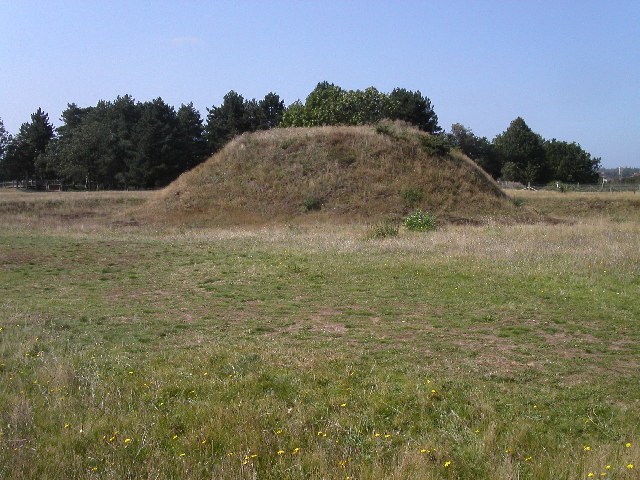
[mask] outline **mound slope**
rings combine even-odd
[[[385,123],[377,126],[292,128],[255,132],[237,137],[211,158],[190,171],[156,194],[138,211],[141,220],[178,224],[191,223],[223,224],[265,223],[303,219],[367,220],[402,216],[418,207],[433,213],[443,219],[472,219],[484,216],[505,214],[513,210],[513,205],[492,179],[470,159],[459,152],[439,153],[436,138],[401,123]]]

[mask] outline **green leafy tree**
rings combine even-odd
[[[383,115],[387,118],[394,120],[401,120],[413,124],[423,131],[434,134],[439,133],[442,131],[438,124],[438,119],[432,107],[430,100],[422,95],[420,91],[413,92],[402,88],[395,88],[388,96],[383,109]]]
[[[374,87],[369,87],[363,91],[359,90],[350,90],[346,92],[341,100],[344,119],[346,124],[353,125],[373,124],[383,119],[383,108],[388,97],[384,94],[380,92]]]
[[[592,158],[590,154],[582,149],[579,144],[574,142],[570,143],[553,139],[544,143],[545,154],[551,170],[553,179],[570,183],[594,183],[598,181],[599,177],[598,171],[601,160],[600,158]]]
[[[343,110],[343,105],[344,97],[346,92],[340,87],[326,81],[317,84],[316,88],[307,96],[305,106],[309,111],[308,115],[313,125],[334,125],[347,123],[345,112]]]
[[[307,97],[304,104],[298,101],[293,103],[283,115],[282,126],[357,125],[376,123],[384,118],[406,121],[429,133],[438,133],[442,130],[437,124],[437,118],[429,100],[420,93],[397,88],[388,95],[380,92],[375,87],[370,87],[364,90],[345,90],[331,83],[325,81],[317,84],[315,88]]]
[[[308,111],[305,105],[299,100],[297,100],[286,108],[282,115],[282,119],[280,123],[280,127],[306,127],[311,126],[311,120],[308,115]]]
[[[506,180],[523,182],[540,183],[548,181],[550,174],[546,160],[542,137],[531,130],[522,118],[519,117],[512,121],[507,130],[501,134],[497,135],[493,141],[493,145],[503,167],[501,176]]]
[[[472,130],[458,123],[452,125],[451,132],[447,134],[448,139],[451,145],[458,148],[477,163],[478,165],[495,178],[499,178],[502,167],[499,157],[494,150],[493,146],[486,137],[477,137]]]

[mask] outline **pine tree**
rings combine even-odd
[[[11,135],[7,132],[1,118],[0,121],[0,180],[9,180],[10,178],[7,171],[7,167],[5,164],[5,157],[10,143],[12,139]]]
[[[37,173],[41,175],[46,172],[42,169],[38,172],[35,165],[43,163],[38,161],[39,157],[44,156],[48,144],[54,137],[54,129],[47,114],[40,108],[36,112],[31,115],[31,122],[22,124],[18,133],[8,145],[4,163],[6,168],[6,172],[15,179],[24,180],[34,179]]]
[[[177,115],[178,131],[180,156],[179,173],[190,169],[205,160],[210,153],[204,133],[203,122],[199,112],[194,108],[193,103],[181,106],[178,110]]]

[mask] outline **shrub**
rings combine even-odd
[[[404,218],[403,224],[407,230],[414,231],[426,231],[435,230],[436,226],[436,217],[426,212],[424,212],[419,209],[412,214]]]
[[[417,137],[423,150],[428,154],[432,156],[443,156],[449,153],[451,149],[451,145],[449,143],[447,139],[444,135],[425,135],[421,134],[416,136]]]
[[[390,237],[394,237],[398,235],[399,231],[399,227],[398,223],[391,220],[387,220],[378,222],[368,227],[367,239],[380,239]]]
[[[315,195],[309,195],[304,198],[302,205],[305,211],[320,210],[322,203],[322,199]]]
[[[424,200],[424,196],[423,192],[419,189],[415,188],[408,188],[401,191],[400,194],[403,199],[408,206],[412,207],[416,207]]]
[[[387,135],[395,138],[395,134],[391,127],[388,124],[384,123],[380,123],[376,125],[375,129],[377,133],[383,135]]]

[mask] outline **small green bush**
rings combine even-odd
[[[412,214],[404,218],[403,224],[407,230],[414,231],[426,231],[435,230],[436,226],[436,218],[432,215],[419,209]]]
[[[383,135],[387,135],[395,138],[395,134],[393,130],[388,124],[384,123],[380,123],[376,125],[375,129],[377,133]]]
[[[367,239],[380,239],[390,237],[394,237],[398,235],[399,231],[399,227],[398,223],[391,220],[387,220],[378,222],[368,227]]]
[[[302,205],[305,211],[309,211],[320,210],[322,203],[322,199],[315,195],[308,195],[303,199]]]
[[[412,207],[416,207],[424,200],[424,196],[423,192],[419,189],[415,188],[408,188],[401,191],[400,194],[403,199],[408,206]]]
[[[419,134],[417,137],[423,150],[428,154],[432,156],[443,156],[449,153],[451,149],[451,146],[447,139],[444,135],[425,135]]]

